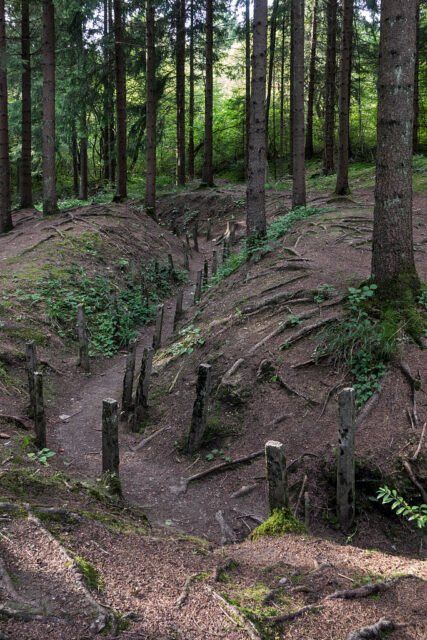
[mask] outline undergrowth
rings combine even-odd
[[[274,509],[268,519],[262,524],[252,531],[249,537],[252,540],[256,540],[262,537],[269,536],[278,537],[290,533],[303,534],[309,532],[305,525],[295,518],[291,511],[287,508],[282,509]]]

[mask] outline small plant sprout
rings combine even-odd
[[[47,460],[57,454],[47,448],[44,448],[42,449],[36,453],[28,453],[27,456],[33,461],[43,465],[47,467],[50,465],[48,464]]]

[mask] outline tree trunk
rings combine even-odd
[[[86,75],[86,53],[84,39],[84,20],[83,13],[79,14],[80,26],[80,49],[78,61],[79,73],[82,80],[81,89],[80,122],[79,130],[80,136],[79,142],[80,148],[80,174],[79,199],[85,201],[88,199],[88,139],[86,115],[86,85],[85,81]]]
[[[206,186],[213,186],[213,92],[213,0],[206,0],[206,60],[205,64],[206,70],[205,97],[205,122],[204,145],[204,156],[202,176],[202,184]]]
[[[102,132],[103,144],[103,159],[104,167],[103,172],[105,181],[108,182],[110,177],[109,167],[111,150],[109,136],[109,127],[111,120],[111,113],[109,109],[110,79],[110,75],[109,71],[110,67],[109,45],[108,40],[109,33],[108,8],[108,0],[104,0],[103,13],[104,24],[103,33],[103,55],[104,63],[103,86],[103,128]]]
[[[316,54],[317,44],[317,22],[318,0],[314,0],[313,8],[312,21],[311,47],[310,54],[309,78],[308,91],[306,136],[305,147],[305,155],[306,159],[310,159],[314,156],[313,139],[313,111],[314,101],[315,79]]]
[[[284,176],[284,75],[285,53],[285,13],[283,12],[281,32],[282,32],[281,53],[280,82],[280,116],[279,149],[279,177]]]
[[[72,126],[72,141],[71,139],[72,147],[72,151],[73,173],[73,191],[77,199],[79,196],[79,180],[78,157],[78,153],[77,138],[75,121],[73,119]]]
[[[190,0],[190,34],[189,57],[189,128],[188,151],[188,176],[190,181],[194,180],[194,158],[195,154],[194,145],[194,84],[195,80],[194,75],[194,0]]]
[[[420,38],[420,0],[418,0],[416,19],[416,42],[415,65],[414,88],[414,110],[413,133],[413,153],[414,155],[418,153],[419,139],[418,141],[419,123],[419,60]]]
[[[115,144],[116,138],[114,126],[114,91],[111,79],[109,79],[108,84],[109,89],[108,94],[108,106],[109,120],[108,135],[109,157],[109,177],[110,185],[113,186],[116,180],[116,151]],[[112,53],[110,49],[112,37],[114,29],[113,11],[112,0],[107,0],[108,8],[108,15],[107,32],[109,36],[108,63],[107,72],[113,74],[112,68],[114,63]]]
[[[251,86],[251,96],[249,142],[249,165],[247,191],[247,234],[249,239],[254,239],[264,236],[266,232],[265,199],[265,146],[266,142],[265,129],[266,114],[265,109],[267,33],[267,0],[254,0],[253,41]]]
[[[52,0],[43,0],[43,49],[42,53],[43,77],[43,129],[42,133],[43,143],[43,215],[53,215],[57,209],[56,180],[55,151],[55,23],[54,6]]]
[[[270,28],[270,36],[269,57],[268,74],[266,108],[266,145],[267,159],[269,155],[269,142],[268,138],[269,126],[269,120],[271,97],[272,89],[273,73],[275,50],[277,20],[278,0],[274,0],[272,10]]]
[[[155,11],[154,0],[147,0],[146,3],[146,183],[145,204],[146,212],[155,219],[156,214],[155,210],[156,200],[156,99],[155,82],[156,78],[155,55]]]
[[[185,22],[186,13],[185,10],[185,0],[177,0],[176,5],[176,89],[177,141],[177,185],[185,186],[186,176],[185,153],[186,140],[185,133],[185,39],[186,35]]]
[[[417,0],[382,0],[380,32],[380,48],[378,90],[377,145],[376,179],[372,263],[372,277],[385,294],[396,299],[399,285],[415,290],[420,286],[414,263],[412,221],[412,146],[416,27]]]
[[[5,16],[5,4],[4,0],[0,0],[0,105],[0,233],[4,233],[10,231],[13,227],[11,213],[10,177],[9,143],[8,120],[8,110],[7,77],[6,68],[1,67],[5,66],[6,54],[6,39]]]
[[[349,90],[350,84],[351,60],[352,37],[353,31],[353,6],[354,0],[343,0],[343,19],[342,28],[341,51],[340,91],[339,98],[339,143],[338,166],[336,189],[337,195],[344,195],[350,192],[348,180],[349,152],[349,112],[350,94]]]
[[[292,43],[292,57],[291,61],[292,75],[292,84],[291,88],[292,98],[292,122],[293,126],[292,135],[293,147],[292,145],[293,161],[293,183],[292,206],[304,206],[306,202],[305,169],[304,130],[304,0],[292,0],[291,35]]]
[[[251,54],[250,47],[251,49],[250,24],[250,0],[245,0],[245,180],[248,181],[249,151],[250,114],[250,104],[251,98],[250,94],[251,88],[251,72],[250,68],[251,64],[250,60]]]
[[[123,38],[124,34],[123,23],[123,4],[122,0],[114,0],[114,29],[115,51],[116,89],[116,110],[117,132],[117,180],[115,200],[121,200],[127,197],[127,142],[126,121],[127,117],[126,110],[126,83]]]
[[[31,207],[33,204],[32,189],[31,166],[31,135],[32,131],[31,110],[31,73],[30,40],[29,0],[22,0],[21,29],[21,52],[23,68],[22,77],[22,127],[21,131],[22,141],[20,183],[20,204],[21,208]]]
[[[337,0],[327,0],[327,48],[325,70],[325,109],[324,132],[323,164],[322,169],[323,175],[329,175],[334,173],[334,149],[335,127],[335,93],[336,71],[336,42],[337,20]]]

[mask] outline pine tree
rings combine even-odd
[[[146,140],[146,182],[145,207],[148,214],[155,218],[156,216],[156,89],[155,85],[156,79],[156,62],[155,39],[155,9],[154,0],[146,0],[146,129],[147,133]]]
[[[205,65],[206,72],[205,91],[205,122],[204,145],[204,155],[202,177],[202,185],[211,187],[214,184],[213,179],[213,0],[206,0],[206,42]]]
[[[341,51],[340,91],[339,96],[339,143],[338,166],[336,186],[335,192],[339,195],[344,195],[350,193],[348,178],[349,154],[349,122],[350,100],[351,53],[353,30],[353,10],[354,0],[343,0],[343,21],[342,28]]]
[[[185,21],[186,17],[185,4],[185,0],[177,0],[176,3],[176,107],[177,129],[177,183],[181,186],[185,185],[186,179],[186,166],[185,157],[186,153],[185,116],[185,40],[186,34]]]
[[[0,233],[4,233],[10,231],[13,227],[11,213],[10,182],[9,139],[8,120],[8,104],[7,81],[7,74],[5,66],[6,52],[5,0],[0,0],[0,96]]]
[[[43,215],[53,215],[57,209],[56,180],[55,145],[55,31],[55,12],[52,0],[43,0],[43,49],[42,53],[43,59],[43,129],[42,133],[43,139]]]
[[[291,87],[292,99],[292,126],[293,182],[292,205],[293,207],[306,205],[305,166],[304,133],[304,0],[292,0],[291,32],[292,46],[292,56],[291,60],[292,76],[292,83]]]
[[[326,10],[327,20],[327,45],[325,71],[325,104],[323,161],[322,169],[323,175],[329,175],[334,173],[334,153],[335,131],[335,93],[336,71],[336,41],[337,19],[337,0],[327,0],[327,6]]]
[[[22,147],[20,169],[20,204],[21,208],[31,207],[33,203],[31,169],[31,153],[32,147],[31,143],[32,131],[31,106],[31,67],[30,44],[30,13],[29,0],[22,0],[21,11],[21,55],[23,67],[22,76],[22,104],[21,117],[22,121],[21,130]]]
[[[317,24],[318,0],[314,0],[312,14],[312,29],[311,38],[310,57],[309,74],[308,93],[306,129],[305,152],[306,159],[310,159],[314,156],[313,139],[313,111],[314,103],[315,81],[316,54],[317,46]]]

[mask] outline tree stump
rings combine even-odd
[[[34,416],[35,444],[40,449],[46,448],[46,423],[43,392],[43,373],[36,371],[33,378],[34,382],[34,399],[35,397]]]
[[[82,369],[85,373],[89,373],[90,369],[89,360],[89,351],[87,331],[86,322],[85,309],[83,304],[79,304],[78,307],[77,321],[78,327],[79,355],[79,359],[78,364]]]
[[[138,432],[143,425],[143,420],[147,413],[148,407],[148,402],[149,386],[152,367],[152,361],[154,353],[154,349],[145,347],[143,352],[140,371],[137,384],[134,407],[134,411],[131,422],[131,428],[133,432]]]
[[[157,318],[156,317],[155,329],[153,337],[153,341],[152,345],[155,352],[160,348],[161,344],[162,330],[163,324],[164,306],[162,303],[159,307]]]
[[[124,412],[128,412],[132,406],[133,383],[134,379],[135,366],[137,338],[130,340],[126,363],[125,373],[123,382],[122,405],[122,409]]]
[[[355,415],[355,392],[353,388],[345,388],[338,395],[339,417],[338,449],[337,472],[337,514],[339,523],[341,528],[344,532],[348,531],[353,523],[355,515],[355,470],[354,447]]]
[[[194,297],[194,302],[195,304],[200,301],[202,292],[202,272],[200,269],[197,273],[197,277],[195,290]]]
[[[30,401],[28,411],[29,417],[33,418],[35,414],[35,395],[34,378],[34,374],[38,367],[37,360],[37,355],[36,348],[34,340],[26,342],[26,364],[28,380],[29,394],[29,399]]]
[[[282,443],[275,441],[268,441],[265,446],[266,471],[267,475],[267,484],[268,500],[270,511],[271,512],[275,509],[289,508],[289,504],[285,449]]]
[[[116,400],[108,398],[103,400],[102,411],[102,471],[115,474],[119,477],[119,452],[118,429],[118,404]]]
[[[200,364],[198,370],[198,375],[196,389],[196,397],[193,408],[192,419],[188,437],[187,451],[191,454],[200,447],[205,432],[211,377],[211,365],[205,364]]]

